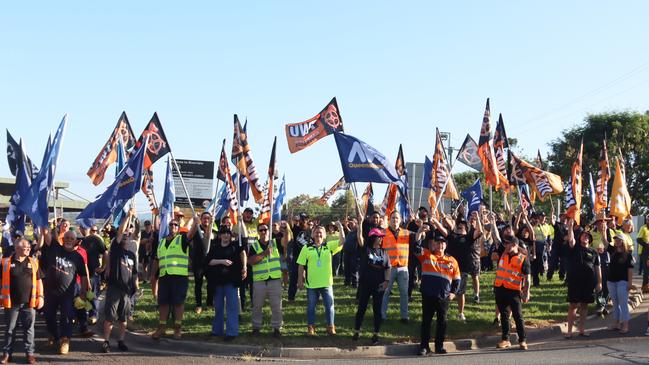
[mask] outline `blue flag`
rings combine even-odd
[[[280,183],[278,194],[275,200],[275,202],[273,208],[273,214],[272,218],[273,222],[279,222],[281,219],[281,211],[286,194],[285,183],[285,176],[283,176],[281,184]]]
[[[248,201],[249,199],[250,186],[247,177],[244,175],[242,175],[240,180],[239,181],[239,201],[242,202]],[[233,181],[237,181],[238,173],[236,173],[232,175],[232,177]]]
[[[117,153],[116,172],[115,176],[117,177],[123,168],[126,162],[126,153],[125,149],[123,145],[122,138],[118,138],[116,151]],[[115,212],[113,216],[113,225],[116,229],[120,226],[122,218],[124,214],[128,214],[128,209],[125,204],[122,209]]]
[[[81,226],[88,227],[94,223],[94,219],[106,219],[115,212],[122,209],[129,200],[139,191],[142,184],[144,156],[149,142],[147,137],[144,142],[125,166],[112,184],[96,199],[85,208],[77,217],[77,221]]]
[[[432,188],[432,172],[433,166],[432,161],[427,157],[429,156],[425,156],[424,170],[423,174],[422,187],[425,188]]]
[[[461,193],[462,198],[464,198],[468,203],[469,207],[468,212],[469,217],[473,211],[479,211],[480,205],[482,201],[483,197],[482,192],[482,187],[478,178],[473,185],[466,190]]]
[[[334,133],[345,181],[349,183],[358,182],[395,183],[403,190],[402,182],[393,164],[381,153],[378,150],[354,137],[341,133]]]
[[[173,218],[173,214],[175,198],[175,187],[173,177],[173,169],[170,157],[167,158],[167,167],[165,185],[163,198],[160,207],[160,221],[159,236],[160,240],[164,239],[169,233],[169,223]]]
[[[19,230],[24,232],[25,226],[25,214],[18,208],[18,204],[22,198],[27,192],[31,183],[32,178],[29,165],[30,161],[27,159],[21,142],[18,146],[15,152],[16,174],[14,193],[10,199],[10,203],[6,219],[6,223],[4,227],[5,231],[12,227],[14,232]]]
[[[32,220],[34,227],[46,227],[48,224],[48,219],[49,213],[47,199],[49,191],[53,188],[56,169],[58,162],[59,154],[67,124],[67,113],[63,118],[51,143],[51,147],[46,150],[41,168],[38,174],[32,181],[31,185],[18,205],[19,209],[27,214]]]

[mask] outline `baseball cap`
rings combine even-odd
[[[369,231],[368,236],[369,237],[384,237],[385,235],[384,231],[378,228],[373,228]]]

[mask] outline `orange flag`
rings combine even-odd
[[[616,168],[611,195],[610,208],[610,215],[617,217],[617,222],[621,225],[623,220],[631,215],[631,207],[632,203],[625,179],[625,174],[624,161],[621,156],[616,159]]]
[[[596,185],[595,204],[594,210],[597,213],[601,211],[607,207],[608,195],[608,182],[610,178],[610,169],[607,149],[606,136],[603,141],[602,149],[600,154],[599,163],[599,168],[597,181]]]
[[[567,210],[566,213],[567,217],[574,219],[577,225],[580,225],[582,190],[582,166],[583,144],[583,140],[582,140],[577,158],[577,159],[573,164],[571,172],[571,176],[567,187],[566,196],[566,206]]]
[[[493,186],[498,190],[503,184],[506,184],[506,180],[499,172],[491,137],[490,120],[490,103],[488,98],[487,100],[481,128],[478,146],[478,154],[482,162],[486,183]]]

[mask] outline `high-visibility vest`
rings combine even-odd
[[[494,287],[501,287],[503,286],[508,289],[515,290],[522,290],[522,285],[525,276],[522,273],[522,266],[526,256],[520,253],[514,256],[510,257],[507,253],[503,253],[500,258],[494,283]]]
[[[386,251],[389,257],[391,266],[393,267],[403,267],[408,265],[410,238],[411,232],[405,229],[399,229],[397,238],[396,238],[390,229],[386,229],[386,234],[383,240],[383,247]]]
[[[440,256],[432,254],[429,250],[424,250],[421,271],[421,276],[433,276],[442,278],[448,280],[449,284],[456,279],[460,280],[460,275],[459,266],[454,257],[446,255]]]
[[[166,238],[161,241],[158,247],[157,254],[158,254],[160,273],[160,277],[167,275],[173,275],[188,276],[188,271],[189,259],[188,252],[184,252],[182,249],[182,236],[178,234],[172,240],[168,247],[166,247]]]
[[[0,297],[3,308],[12,308],[10,286],[10,270],[12,257],[2,258],[2,286],[0,292]],[[30,308],[37,308],[37,299],[43,296],[38,284],[37,274],[38,270],[38,261],[32,257],[27,257],[32,268],[32,287],[29,302],[28,304]]]
[[[265,257],[256,264],[252,265],[253,275],[253,281],[264,281],[270,279],[278,279],[282,277],[279,251],[272,241],[268,243],[273,247],[271,254]],[[254,251],[256,255],[260,254],[264,251],[258,241],[255,241],[251,247]]]

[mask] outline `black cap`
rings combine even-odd
[[[506,235],[502,237],[503,244],[509,243],[518,244],[518,242],[519,242],[517,238],[513,236],[508,236]]]
[[[253,209],[249,207],[245,208],[243,212],[245,213],[246,212],[254,213]]]
[[[428,231],[424,239],[426,241],[432,241],[441,242],[439,241],[447,242],[447,238],[438,232],[434,231]]]
[[[299,214],[299,218],[303,220],[308,218],[308,214],[303,212]]]
[[[463,217],[461,216],[456,219],[456,224],[463,224],[468,225],[467,220]]]
[[[229,226],[225,225],[221,225],[220,227],[219,225],[218,232],[220,234],[232,234],[232,232]]]

